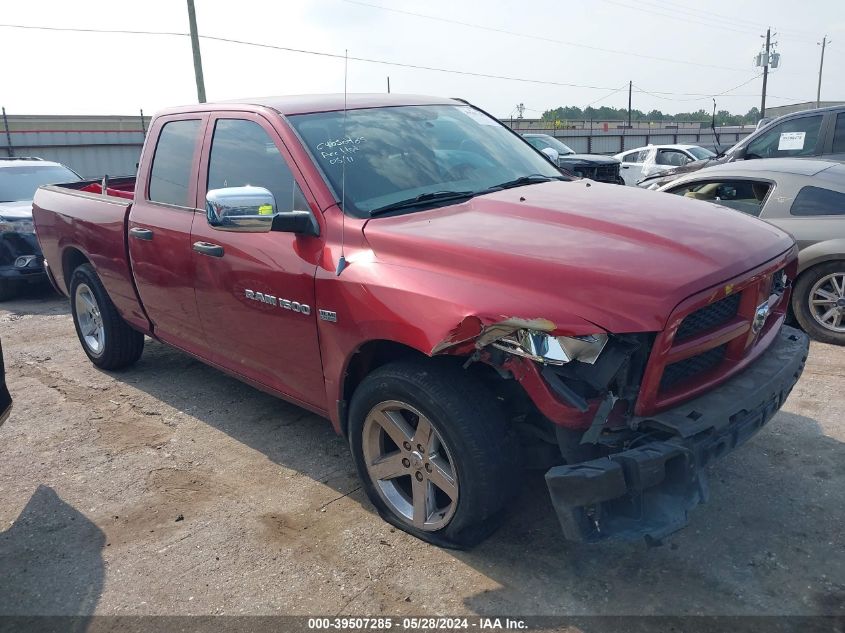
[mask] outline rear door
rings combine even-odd
[[[214,351],[214,361],[233,372],[301,401],[321,408],[325,408],[325,391],[317,333],[315,298],[315,275],[322,242],[320,238],[281,232],[238,232],[212,227],[205,216],[196,216],[190,241],[199,249],[193,252],[197,302],[209,345]],[[204,200],[207,190],[249,185],[268,189],[274,196],[277,211],[306,210],[318,217],[318,208],[285,146],[269,122],[260,115],[242,112],[220,112],[213,115],[209,123],[202,155],[199,200]]]
[[[649,150],[635,150],[622,155],[621,160],[620,173],[626,185],[633,186],[642,178],[643,162]]]
[[[130,212],[128,228],[128,244],[134,279],[144,307],[154,327],[154,332],[161,340],[206,358],[205,341],[194,295],[194,274],[191,244],[191,226],[198,211],[195,206],[197,173],[201,143],[208,115],[184,114],[158,118],[149,133],[156,143],[148,143],[136,186],[141,188]]]

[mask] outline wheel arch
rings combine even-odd
[[[845,238],[839,238],[816,243],[803,249],[799,254],[799,278],[809,270],[821,264],[839,260],[845,260]]]
[[[62,253],[62,278],[67,294],[70,295],[70,281],[74,271],[81,265],[86,264],[91,264],[90,258],[79,248],[73,246],[69,246],[64,249]]]
[[[391,362],[406,358],[430,358],[427,354],[407,344],[387,339],[371,339],[358,346],[348,357],[341,377],[342,385],[340,392],[340,430],[344,437],[348,435],[348,424],[347,405],[351,399],[356,389],[368,374],[380,367]]]

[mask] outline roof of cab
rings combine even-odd
[[[273,109],[283,115],[289,115],[344,110],[344,104],[347,110],[355,109],[412,105],[465,105],[460,99],[413,95],[374,93],[336,93],[334,94],[322,94],[277,96],[246,98],[220,102],[168,108],[157,113],[157,116],[178,113],[222,110],[234,108],[245,108],[264,107]]]
[[[806,176],[813,176],[823,171],[834,168],[843,168],[839,162],[829,160],[808,158],[770,158],[768,159],[758,159],[730,162],[706,167],[691,174],[701,175],[718,173],[751,174],[763,172],[780,173],[787,173]]]

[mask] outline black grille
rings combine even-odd
[[[676,340],[694,336],[704,331],[723,325],[736,316],[739,306],[741,294],[734,294],[698,310],[684,318],[676,334]]]
[[[672,387],[690,378],[701,374],[718,366],[724,358],[726,350],[726,345],[714,348],[703,353],[666,366],[660,384],[660,389],[664,390]]]
[[[595,174],[594,179],[599,181],[615,183],[618,177],[619,171],[619,165],[612,165],[601,165],[595,168]]]

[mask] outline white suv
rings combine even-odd
[[[682,166],[693,161],[714,158],[716,154],[702,147],[695,145],[676,144],[672,145],[651,145],[626,151],[613,156],[622,162],[621,173],[626,185],[636,185],[639,180],[664,170]]]

